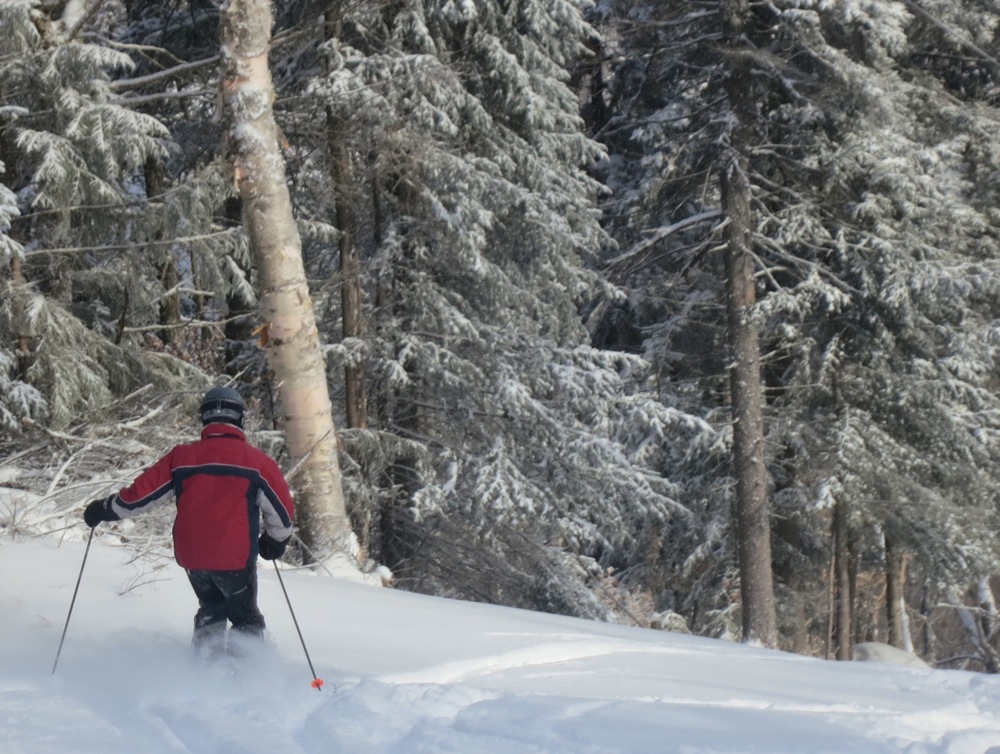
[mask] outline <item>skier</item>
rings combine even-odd
[[[206,393],[200,405],[201,440],[176,446],[118,493],[88,503],[83,518],[91,529],[103,521],[115,521],[143,513],[156,505],[173,500],[177,504],[173,533],[175,559],[185,570],[199,603],[192,642],[196,649],[210,657],[227,646],[228,621],[239,635],[262,638],[266,624],[257,604],[257,556],[271,561],[282,556],[291,537],[294,507],[289,488],[277,464],[268,455],[246,442],[243,427],[245,404],[238,391],[217,386]]]

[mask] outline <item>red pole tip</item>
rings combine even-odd
[[[317,690],[321,690],[324,683],[323,679],[317,678],[313,678],[315,679],[311,682],[311,686]]]

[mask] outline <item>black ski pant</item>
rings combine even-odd
[[[193,645],[198,646],[223,636],[229,621],[235,630],[249,636],[262,637],[265,627],[265,621],[257,605],[257,568],[228,571],[187,570],[187,575],[199,602],[199,607],[194,620]]]

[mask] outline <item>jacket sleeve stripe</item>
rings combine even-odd
[[[153,505],[172,499],[174,491],[172,479],[163,484],[135,501],[127,501],[123,499],[121,492],[114,496],[111,503],[112,510],[123,518],[133,517]]]
[[[292,534],[292,522],[287,510],[269,486],[265,483],[261,487],[257,497],[257,504],[262,514],[265,531],[273,538],[279,541],[287,540]]]

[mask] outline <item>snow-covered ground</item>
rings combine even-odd
[[[281,572],[317,673],[327,683],[318,692],[272,565],[261,564],[261,605],[269,624],[271,650],[251,658],[235,677],[222,667],[198,665],[188,646],[194,599],[181,569],[168,560],[155,570],[103,532],[94,539],[56,672],[51,672],[85,548],[79,531],[74,538],[0,539],[0,754],[37,754],[204,752],[224,754],[609,754],[615,752],[669,754],[829,754],[903,752],[910,754],[1000,754],[1000,677],[868,663],[828,662],[713,640],[416,595],[298,570]]]

